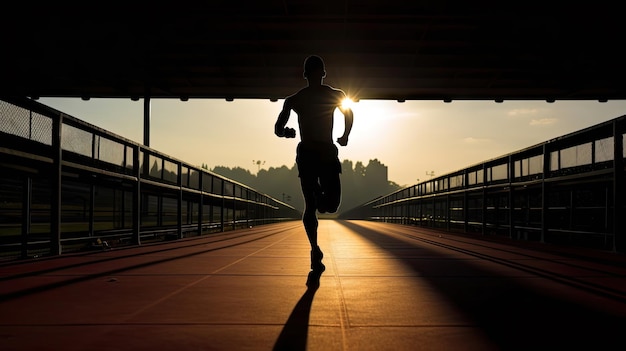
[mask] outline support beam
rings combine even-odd
[[[144,145],[148,147],[150,146],[150,120],[151,108],[150,97],[147,93],[144,99],[144,114],[143,112],[144,120],[144,130],[143,128]]]

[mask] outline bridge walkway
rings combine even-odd
[[[429,229],[377,222],[320,220],[319,239],[327,268],[316,284],[309,279],[309,246],[300,221],[266,225],[177,241],[2,264],[0,268],[0,345],[2,350],[322,350],[496,350],[612,349],[624,343],[623,331],[626,324],[626,257],[613,253],[550,247],[545,245],[486,240]]]

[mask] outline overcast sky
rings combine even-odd
[[[366,163],[376,158],[388,167],[390,180],[402,185],[411,185],[429,178],[426,174],[432,172],[438,176],[621,116],[626,114],[626,101],[620,100],[601,103],[594,101],[557,101],[553,103],[542,101],[505,101],[501,103],[490,101],[409,101],[402,103],[391,101],[362,100],[353,105],[355,122],[347,147],[339,147],[339,158]],[[256,174],[258,167],[255,161],[261,161],[263,168],[286,166],[293,167],[295,160],[295,149],[299,139],[278,138],[273,133],[273,127],[284,100],[273,102],[266,100],[236,100],[231,102],[213,99],[194,99],[184,102],[173,99],[152,99],[151,104],[150,147],[193,165],[243,167]],[[39,102],[136,142],[143,143],[143,100],[135,101],[124,99],[97,99],[41,98]],[[342,115],[337,111],[334,131],[335,139],[343,132]],[[293,112],[288,125],[297,129],[297,115]]]

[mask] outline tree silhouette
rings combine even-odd
[[[365,166],[360,160],[355,163],[349,160],[342,160],[342,201],[338,213],[351,209],[377,197],[388,194],[400,188],[398,184],[388,180],[388,172],[387,167],[377,159],[373,159]],[[279,200],[285,199],[286,203],[301,211],[304,211],[304,201],[301,191],[296,163],[290,168],[284,165],[278,168],[272,167],[268,169],[259,169],[256,176],[248,170],[241,167],[232,168],[221,166],[217,166],[212,169],[213,172],[244,184],[258,191]]]

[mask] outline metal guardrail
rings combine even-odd
[[[300,212],[293,207],[245,185],[176,159],[26,98],[0,100],[0,260],[6,260],[53,255],[71,252],[183,238],[221,231],[301,218]]]
[[[612,120],[444,175],[405,188],[375,199],[342,214],[340,218],[355,218],[439,228],[444,230],[507,238],[622,252],[626,252],[624,189],[626,180],[624,170],[624,134],[626,130],[626,115]]]

